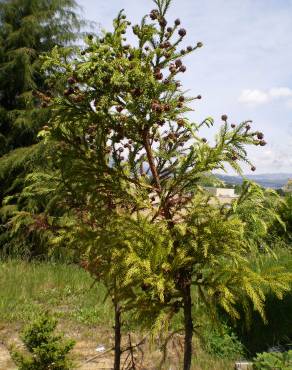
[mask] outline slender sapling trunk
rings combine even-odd
[[[116,302],[114,303],[115,315],[115,324],[114,328],[115,334],[115,347],[114,354],[115,352],[114,359],[114,370],[120,370],[121,356],[121,310],[120,305]]]
[[[193,331],[192,308],[191,289],[190,285],[187,285],[184,289],[183,293],[184,315],[184,329],[185,333],[184,344],[184,363],[183,370],[190,370],[191,368],[192,356],[192,345]]]

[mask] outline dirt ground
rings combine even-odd
[[[113,341],[112,334],[101,328],[91,328],[75,325],[74,326],[70,323],[62,324],[58,330],[66,332],[67,337],[76,340],[76,345],[72,351],[71,356],[78,369],[83,370],[106,370],[113,369],[113,352],[111,348]],[[21,330],[21,325],[16,325],[0,324],[0,370],[18,370],[11,358],[8,350],[12,345],[18,350],[23,350],[23,345],[19,337]],[[162,354],[160,351],[156,351],[151,348],[151,344],[147,343],[140,346],[139,350],[135,350],[133,354],[136,358],[136,366],[137,370],[157,370]],[[173,355],[171,367],[167,366],[162,369],[167,369],[175,370],[179,369],[179,365],[177,361],[180,356],[179,352],[181,348],[172,344],[172,350],[177,347]],[[124,370],[131,359],[129,351],[123,354],[121,363],[124,364]],[[140,342],[142,338],[132,337],[132,346]],[[125,335],[125,343],[123,343],[123,349],[129,346],[129,338]],[[100,346],[105,346],[104,352],[100,353],[95,350]],[[64,331],[64,324],[66,329]]]
[[[15,370],[16,368],[14,364],[11,360],[9,353],[7,349],[4,345],[0,344],[0,369],[3,370]]]

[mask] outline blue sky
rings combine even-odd
[[[184,87],[193,96],[201,94],[204,98],[194,104],[195,111],[192,115],[193,120],[200,121],[209,116],[213,117],[217,122],[212,132],[203,133],[211,138],[219,125],[221,114],[227,114],[231,122],[239,122],[249,119],[253,120],[253,128],[264,132],[268,146],[249,149],[250,157],[257,168],[257,173],[276,172],[292,172],[292,0],[173,0],[167,21],[171,24],[178,16],[187,30],[186,45],[193,45],[200,40],[205,46],[186,58],[185,62],[188,69],[183,78]],[[120,9],[124,8],[129,19],[135,24],[154,7],[151,0],[77,0],[83,9],[83,16],[87,19],[97,22],[97,29],[111,29],[112,20]],[[249,173],[248,167],[245,173]]]

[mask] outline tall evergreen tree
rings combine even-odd
[[[50,85],[46,82],[47,74],[41,71],[41,58],[55,46],[61,47],[65,56],[70,57],[73,50],[72,46],[81,35],[80,30],[83,24],[77,12],[77,3],[73,0],[3,0],[0,4],[0,157],[0,179],[1,183],[0,202],[2,206],[0,210],[1,228],[0,244],[6,243],[5,223],[9,217],[7,209],[3,209],[3,198],[8,196],[12,197],[21,191],[25,177],[34,166],[37,161],[42,161],[43,146],[38,144],[37,134],[40,128],[48,122],[50,115],[50,110],[46,108],[52,92],[57,86],[57,82]]]
[[[275,194],[267,204],[263,190],[252,184],[246,184],[240,197],[229,208],[221,205],[200,187],[205,174],[217,169],[224,169],[227,163],[241,174],[240,162],[248,163],[255,170],[247,157],[246,145],[265,145],[263,134],[252,130],[250,121],[230,125],[226,115],[222,115],[222,124],[213,145],[200,136],[200,128],[214,124],[210,117],[201,123],[192,122],[186,115],[193,100],[200,100],[200,94],[193,99],[185,94],[181,87],[179,75],[186,72],[183,57],[202,47],[202,43],[179,50],[187,32],[178,18],[173,25],[167,25],[166,14],[171,0],[155,0],[156,8],[131,30],[137,38],[135,45],[128,45],[126,37],[130,23],[122,11],[114,21],[114,29],[100,38],[88,35],[86,49],[82,50],[74,61],[69,61],[55,48],[44,65],[51,73],[52,81],[61,80],[67,86],[60,94],[56,94],[50,101],[54,114],[42,133],[46,138],[45,143],[55,148],[47,157],[53,157],[52,167],[31,175],[22,196],[27,198],[28,209],[32,200],[53,193],[56,201],[66,206],[70,217],[59,228],[57,237],[51,241],[57,243],[63,240],[82,251],[83,265],[97,279],[101,280],[107,287],[115,309],[115,370],[120,370],[122,312],[133,307],[142,320],[146,318],[158,330],[176,313],[182,310],[185,337],[184,370],[191,370],[192,342],[196,319],[193,309],[193,294],[215,316],[218,304],[235,319],[239,317],[238,305],[242,305],[245,312],[252,306],[264,316],[263,306],[266,292],[273,291],[280,297],[288,290],[291,276],[280,268],[271,268],[260,263],[253,267],[248,258],[265,236],[271,218],[275,218],[274,205],[277,199]],[[56,228],[59,220],[37,219],[42,228]],[[15,229],[19,228],[24,214],[15,215]],[[34,209],[30,206],[30,213],[34,215]]]
[[[183,370],[190,370],[192,358],[192,341],[194,328],[193,305],[193,291],[197,293],[200,300],[215,315],[214,308],[220,304],[233,318],[238,318],[237,304],[242,304],[246,312],[252,306],[264,316],[263,305],[266,291],[271,290],[280,297],[288,290],[291,277],[280,268],[270,269],[260,265],[253,269],[247,258],[264,236],[271,218],[275,217],[273,203],[265,210],[265,197],[263,191],[255,185],[246,185],[240,198],[229,208],[212,203],[210,196],[201,189],[200,184],[206,173],[231,165],[240,174],[242,161],[255,169],[247,156],[246,145],[264,146],[263,134],[252,130],[250,121],[230,125],[226,115],[222,115],[222,124],[213,145],[200,136],[200,128],[214,124],[210,117],[200,123],[192,122],[185,114],[191,110],[190,103],[201,99],[201,95],[191,98],[182,91],[179,76],[187,70],[182,58],[203,46],[201,42],[180,50],[187,33],[179,19],[169,26],[165,16],[172,0],[154,0],[156,8],[131,29],[138,40],[134,46],[126,43],[130,23],[122,11],[114,21],[114,29],[100,38],[88,37],[86,48],[74,62],[68,64],[56,49],[47,60],[46,67],[55,71],[52,76],[67,83],[66,89],[52,100],[54,115],[43,133],[47,138],[47,142],[56,145],[54,160],[60,175],[56,191],[63,192],[63,200],[76,216],[77,221],[73,229],[67,227],[67,237],[72,236],[74,246],[82,245],[87,268],[97,278],[114,287],[118,286],[126,294],[121,300],[132,299],[139,313],[148,313],[157,328],[176,312],[183,310],[185,341]],[[115,370],[120,370],[120,344],[121,302],[116,302],[116,343]],[[114,302],[116,293],[111,289]]]
[[[44,92],[50,88],[46,83],[46,75],[40,71],[41,64],[40,56],[49,51],[55,46],[67,46],[78,38],[81,23],[76,14],[76,2],[72,0],[7,0],[0,3],[0,114],[1,155],[19,147],[25,147],[36,143],[36,135],[40,127],[47,121],[48,117],[44,110],[39,110],[40,101],[33,91]]]

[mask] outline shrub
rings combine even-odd
[[[254,368],[257,370],[291,370],[292,368],[292,350],[289,350],[291,351],[280,353],[282,352],[273,352],[269,353],[265,352],[257,355],[257,356],[254,363]]]
[[[233,359],[240,358],[244,356],[244,347],[235,334],[231,330],[226,324],[220,329],[222,330],[216,329],[212,329],[208,328],[204,331],[203,336],[203,340],[205,344],[204,349],[210,354],[216,357],[224,359]]]
[[[19,367],[18,370],[69,370],[74,368],[72,362],[67,359],[67,355],[74,345],[74,341],[70,340],[64,341],[62,335],[53,335],[57,324],[57,320],[44,314],[42,314],[38,319],[25,329],[22,334],[22,339],[26,348],[30,355],[25,355],[14,350],[11,351],[12,358]]]

